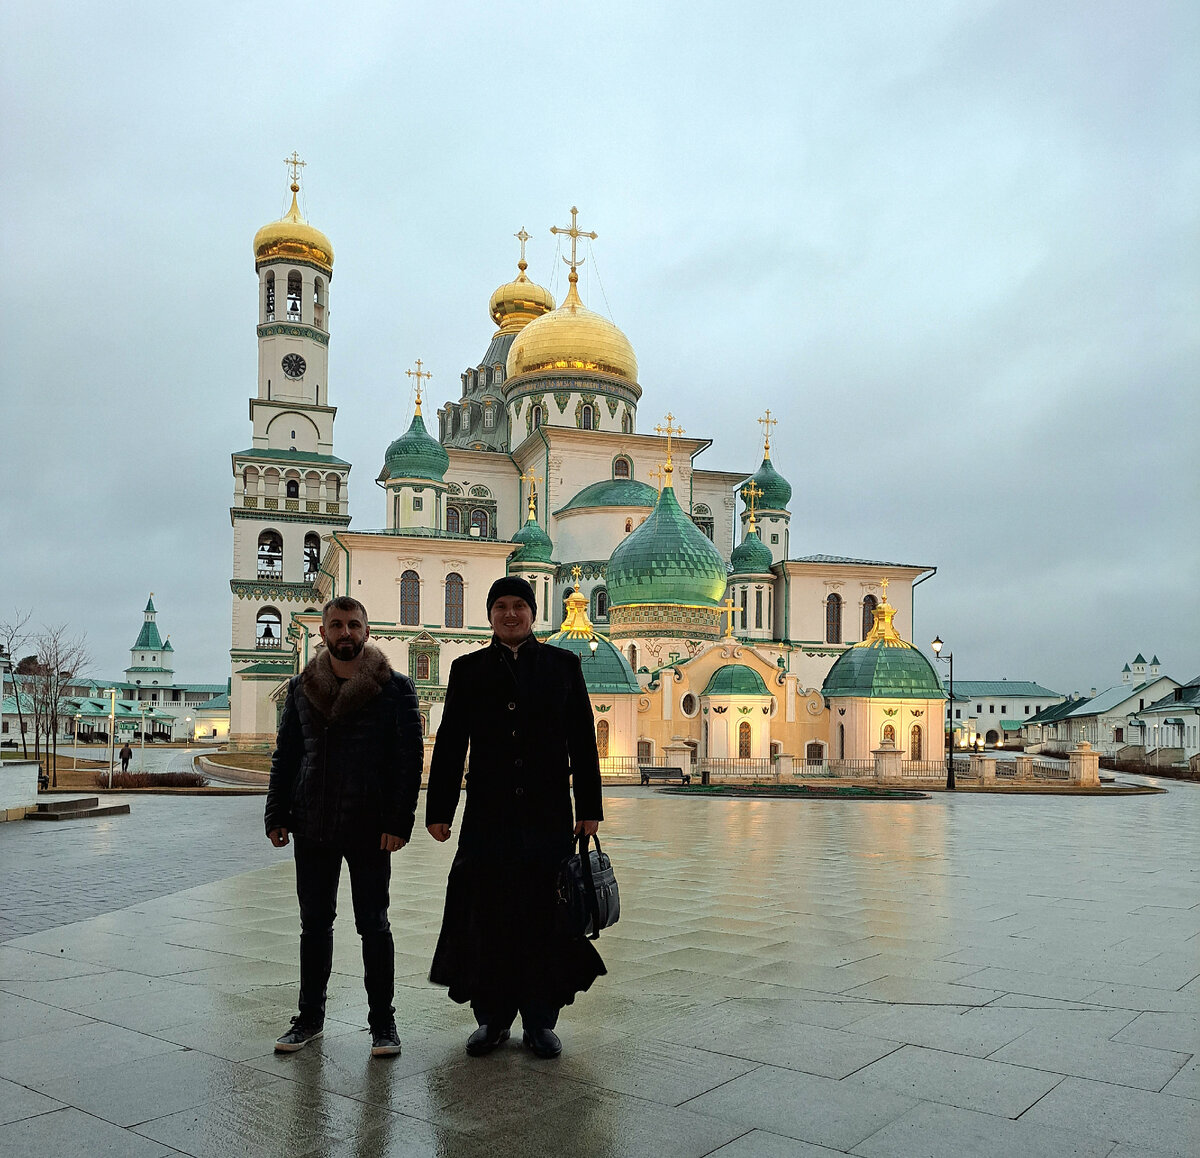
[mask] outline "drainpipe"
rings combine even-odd
[[[910,591],[915,591],[915,587],[919,585],[936,574],[938,568],[934,567],[928,571],[928,573],[922,576],[912,584]],[[915,600],[910,594],[910,613],[913,613],[914,617],[913,631],[915,635]]]
[[[332,530],[331,537],[345,553],[346,565],[345,594],[350,594],[350,573],[351,569],[350,564],[350,551],[338,536],[338,532]]]

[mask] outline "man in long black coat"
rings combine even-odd
[[[272,761],[265,813],[266,834],[276,847],[286,846],[293,834],[301,922],[299,1014],[274,1046],[278,1052],[297,1051],[322,1033],[328,980],[333,960],[333,929],[342,860],[349,868],[356,928],[361,937],[373,1056],[394,1056],[402,1050],[394,1019],[394,947],[388,916],[391,853],[405,847],[413,828],[423,760],[419,707],[411,679],[395,672],[382,652],[367,643],[369,628],[365,608],[355,599],[340,597],[325,605],[320,631],[326,645],[290,683]]]
[[[553,1030],[560,1009],[607,970],[594,947],[585,937],[563,938],[554,929],[555,881],[559,864],[572,852],[573,833],[595,835],[602,817],[602,793],[592,711],[579,659],[574,653],[537,642],[531,631],[537,604],[532,587],[519,577],[504,577],[491,586],[487,605],[494,636],[490,646],[453,662],[431,765],[427,796],[427,829],[438,842],[448,840],[462,787],[464,758],[470,749],[466,803],[457,853],[450,873],[443,923],[430,974],[432,982],[447,986],[453,1001],[470,1001],[480,1027],[468,1039],[467,1050],[473,1057],[488,1053],[507,1038],[518,1011],[523,1021],[524,1041],[539,1057],[558,1057],[562,1045]]]

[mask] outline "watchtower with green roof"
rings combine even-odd
[[[130,654],[131,663],[126,670],[126,682],[146,687],[165,687],[174,684],[173,650],[168,639],[163,641],[156,623],[156,610],[151,592],[143,614],[144,619]]]

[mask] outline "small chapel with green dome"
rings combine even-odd
[[[259,390],[251,403],[254,445],[235,454],[231,743],[238,748],[269,746],[286,681],[319,647],[319,607],[332,596],[352,595],[368,607],[372,638],[416,685],[428,741],[436,735],[450,662],[491,640],[484,602],[490,582],[504,573],[525,577],[539,597],[534,629],[545,642],[578,653],[591,696],[605,772],[615,776],[640,763],[768,767],[781,756],[795,766],[864,759],[888,744],[916,760],[942,756],[941,687],[927,660],[911,644],[913,586],[935,572],[930,565],[823,554],[792,521],[793,486],[776,467],[771,446],[777,419],[764,411],[762,462],[735,470],[706,467],[713,440],[681,429],[668,398],[660,398],[650,424],[639,419],[644,371],[625,332],[581,298],[578,272],[595,232],[581,228],[573,206],[569,225],[551,227],[570,271],[563,303],[528,276],[528,232],[520,229],[517,273],[486,298],[492,330],[481,337],[482,356],[458,374],[458,390],[427,425],[422,406],[445,373],[412,359],[413,408],[380,443],[382,508],[349,511],[347,486],[351,465],[335,456],[328,365],[332,245],[297,210],[298,159],[293,155],[292,208],[255,237],[254,254],[259,280]]]

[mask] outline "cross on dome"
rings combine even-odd
[[[665,435],[667,440],[667,459],[663,465],[664,479],[664,485],[671,486],[671,475],[673,471],[671,441],[672,435],[680,435],[684,433],[683,427],[673,427],[674,415],[669,412],[666,416],[667,423],[665,427],[660,424],[655,427],[656,432],[661,435]]]
[[[727,625],[725,634],[727,638],[732,638],[733,634],[733,618],[735,610],[735,601],[732,595],[728,595],[724,603],[721,614],[727,616]]]
[[[530,240],[530,236],[525,230],[523,226],[519,232],[512,236],[519,240],[521,249],[520,254],[519,267],[522,271],[527,267],[525,249],[527,241]]]
[[[519,477],[521,482],[529,484],[528,511],[528,515],[531,519],[536,518],[536,485],[544,480],[531,470],[528,474],[522,472]]]
[[[299,190],[300,169],[306,166],[306,162],[300,159],[298,152],[294,150],[292,155],[284,160],[285,165],[289,166],[291,170],[291,191],[296,194]]]
[[[766,411],[764,416],[757,419],[757,422],[764,426],[764,452],[769,458],[771,428],[778,424],[778,420],[771,417],[771,412],[769,408]]]
[[[564,256],[562,260],[570,266],[569,280],[573,283],[578,281],[577,268],[584,263],[584,259],[577,257],[577,242],[580,237],[584,237],[594,240],[599,236],[594,232],[586,232],[577,228],[577,207],[572,206],[570,211],[572,219],[571,227],[559,227],[553,226],[549,229],[553,235],[562,234],[571,238],[571,255],[569,259]]]
[[[579,592],[581,584],[582,569],[580,565],[577,564],[572,567],[571,573],[575,583],[574,591]]]
[[[755,509],[757,498],[764,493],[762,488],[757,486],[752,480],[743,486],[740,493],[749,506],[749,530],[752,534],[756,529],[756,522]]]
[[[415,362],[416,368],[415,370],[410,369],[405,371],[406,375],[416,379],[416,414],[421,414],[421,403],[422,379],[431,379],[432,373],[427,371],[422,371],[422,361],[419,357]]]

